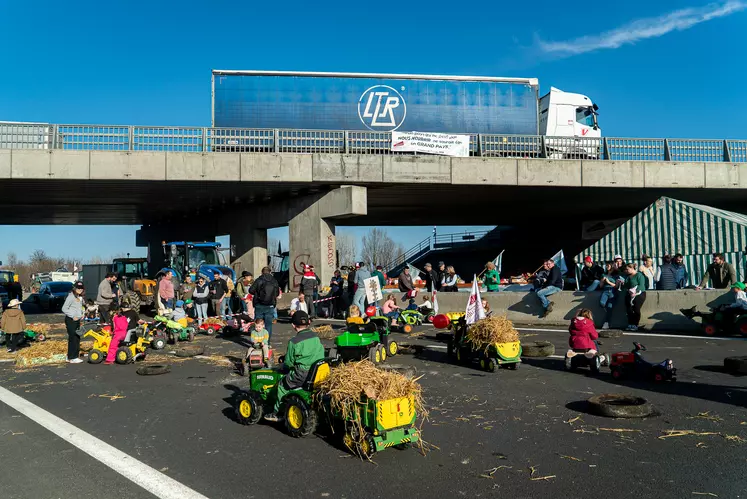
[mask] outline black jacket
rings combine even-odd
[[[436,289],[437,291],[441,289],[442,285],[443,278],[446,270],[442,271],[440,269],[436,269],[432,271],[435,272],[436,279],[435,280]]]
[[[347,278],[348,286],[347,288],[348,294],[353,295],[355,290],[356,274],[356,270],[350,270]]]
[[[597,280],[601,280],[603,273],[603,269],[597,264],[593,264],[592,267],[583,266],[581,272],[581,278],[580,283],[581,287],[585,287],[590,285]]]
[[[426,271],[420,273],[425,283],[426,289],[427,291],[432,292],[433,290],[433,284],[436,282],[441,283],[438,277],[438,273],[432,268],[430,272]]]
[[[209,299],[221,300],[228,292],[228,288],[227,283],[223,278],[215,279],[209,283],[209,288],[211,292],[209,295]]]
[[[545,288],[551,286],[557,287],[561,289],[563,288],[563,281],[561,272],[559,267],[556,265],[550,270],[546,281],[544,282],[542,287]]]
[[[276,306],[278,294],[281,292],[277,281],[272,274],[263,274],[258,278],[256,279],[250,288],[249,292],[253,297],[253,303],[256,307],[257,305],[266,306]]]

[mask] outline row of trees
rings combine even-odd
[[[80,272],[82,264],[96,264],[111,263],[113,258],[119,257],[124,255],[113,256],[108,258],[96,257],[83,261],[67,257],[51,257],[43,250],[35,250],[27,260],[22,260],[13,252],[9,252],[6,257],[1,268],[6,269],[14,270],[19,277],[19,281],[25,289],[30,289],[32,282],[32,275],[39,273],[45,273],[55,271],[60,268],[64,268],[72,272],[74,267],[77,265]]]

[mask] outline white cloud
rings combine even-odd
[[[624,45],[633,44],[640,40],[659,37],[674,31],[684,31],[696,25],[713,19],[730,15],[743,10],[747,9],[747,0],[728,0],[722,2],[712,3],[702,7],[694,7],[677,10],[660,16],[638,19],[614,29],[597,35],[589,35],[566,41],[548,41],[538,40],[538,47],[543,53],[564,57],[581,54],[602,49],[615,49]]]

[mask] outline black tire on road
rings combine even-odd
[[[547,357],[555,354],[555,345],[546,341],[537,341],[539,342],[522,343],[521,347],[522,349],[522,357],[538,358],[543,357]]]
[[[181,347],[176,349],[175,354],[178,357],[185,358],[192,357],[204,354],[204,347],[196,345],[187,346]]]
[[[170,372],[170,365],[151,365],[149,366],[143,366],[137,369],[137,375],[158,375],[165,374]]]
[[[725,370],[734,373],[743,374],[747,374],[747,356],[735,356],[733,357],[728,357],[724,359],[724,366]]]
[[[650,416],[654,414],[653,406],[645,399],[633,395],[625,394],[602,394],[591,398],[587,400],[589,412],[600,416],[616,418],[641,418]]]
[[[598,334],[600,338],[618,338],[622,336],[623,332],[618,330],[599,330]]]

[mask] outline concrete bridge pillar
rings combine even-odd
[[[231,266],[236,273],[238,277],[242,271],[248,271],[252,273],[255,278],[261,275],[261,271],[268,263],[267,240],[267,229],[248,228],[243,225],[235,225],[229,232],[232,249],[235,251],[235,255],[232,259]]]

